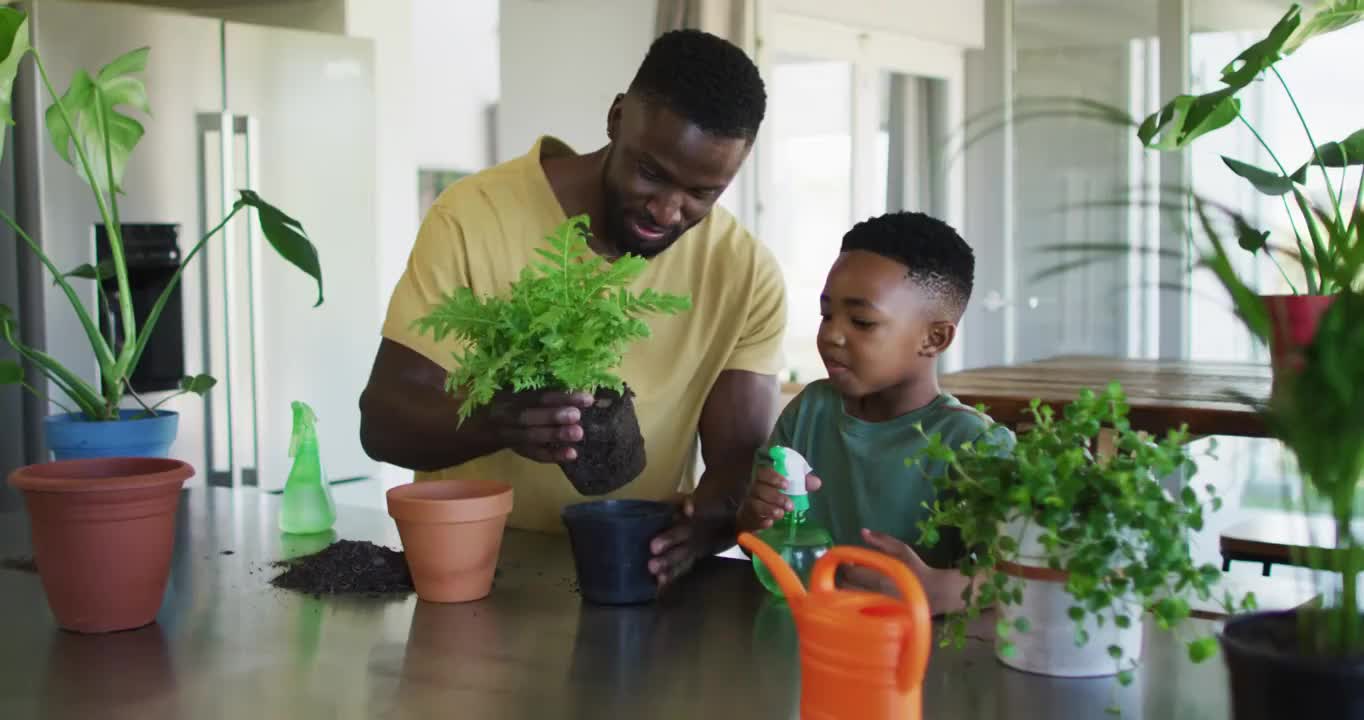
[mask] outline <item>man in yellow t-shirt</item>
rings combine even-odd
[[[590,215],[592,250],[610,260],[628,252],[651,259],[632,288],[691,295],[694,308],[680,315],[646,318],[653,336],[629,345],[618,373],[633,391],[648,462],[641,476],[609,496],[679,501],[678,522],[652,541],[650,569],[661,584],[677,578],[699,557],[732,544],[737,508],[746,491],[752,459],[773,426],[786,311],[784,286],[774,257],[716,203],[748,155],[765,110],[765,91],[756,67],[740,49],[713,35],[688,30],[666,33],[654,42],[626,93],[617,96],[607,112],[607,145],[582,155],[555,138],[542,136],[525,155],[454,183],[442,193],[424,219],[406,269],[393,294],[370,381],[362,397],[362,442],[370,457],[417,471],[417,479],[478,477],[509,481],[516,490],[511,526],[544,531],[561,531],[560,508],[582,500],[555,463],[571,462],[582,439],[581,410],[594,402],[585,394],[540,393],[493,401],[455,429],[460,398],[443,390],[455,346],[416,332],[412,324],[457,287],[468,287],[479,295],[503,294],[554,228],[570,216]],[[698,440],[705,471],[693,489]]]

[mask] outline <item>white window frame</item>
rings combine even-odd
[[[965,48],[899,33],[859,27],[784,11],[769,2],[759,3],[756,16],[757,62],[764,77],[771,77],[776,55],[784,53],[849,63],[853,69],[851,113],[852,147],[851,156],[851,224],[872,214],[865,188],[878,186],[876,140],[880,127],[880,113],[877,81],[882,70],[942,81],[941,101],[937,107],[939,127],[958,128],[964,120],[965,96]],[[758,237],[768,244],[779,243],[764,212],[764,199],[774,196],[773,154],[765,148],[772,146],[770,123],[765,123],[754,149],[756,200],[750,207]],[[939,189],[941,207],[934,209],[948,223],[960,229],[964,220],[965,174],[961,163],[954,163],[947,172]],[[962,342],[954,343],[940,363],[940,372],[950,372],[962,366]]]

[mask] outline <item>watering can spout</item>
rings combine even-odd
[[[738,541],[739,545],[757,555],[779,585],[786,599],[793,603],[806,595],[806,590],[798,576],[782,558],[766,543],[751,533],[744,532],[739,534]]]

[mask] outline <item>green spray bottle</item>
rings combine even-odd
[[[783,492],[790,498],[794,509],[775,522],[772,527],[756,532],[756,536],[773,548],[807,585],[815,561],[834,545],[828,530],[806,517],[810,506],[805,484],[807,475],[813,471],[807,461],[797,452],[789,448],[776,446],[767,451],[774,470],[786,480],[786,486]],[[755,554],[752,558],[756,575],[769,592],[780,597],[783,593],[770,572]]]
[[[311,534],[325,532],[333,526],[336,516],[335,505],[321,467],[316,429],[317,416],[305,402],[292,401],[293,425],[289,454],[294,461],[284,489],[278,525],[283,532],[293,534]]]

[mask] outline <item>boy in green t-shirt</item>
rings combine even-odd
[[[899,212],[857,223],[843,238],[841,252],[829,272],[822,296],[818,347],[830,377],[810,384],[782,412],[768,445],[788,447],[803,455],[817,474],[806,477],[810,498],[809,518],[829,529],[836,544],[864,544],[900,559],[920,578],[934,615],[958,609],[967,580],[953,566],[962,552],[959,541],[946,532],[935,548],[918,548],[918,522],[927,515],[923,504],[934,499],[933,477],[947,470],[939,463],[904,464],[936,432],[952,447],[982,437],[991,420],[938,388],[936,359],[951,345],[973,286],[974,252],[949,225],[921,213]],[[760,461],[747,499],[739,513],[739,528],[752,531],[766,528],[793,508],[779,475]],[[885,591],[887,583],[877,573],[852,567],[845,576],[847,584]]]

